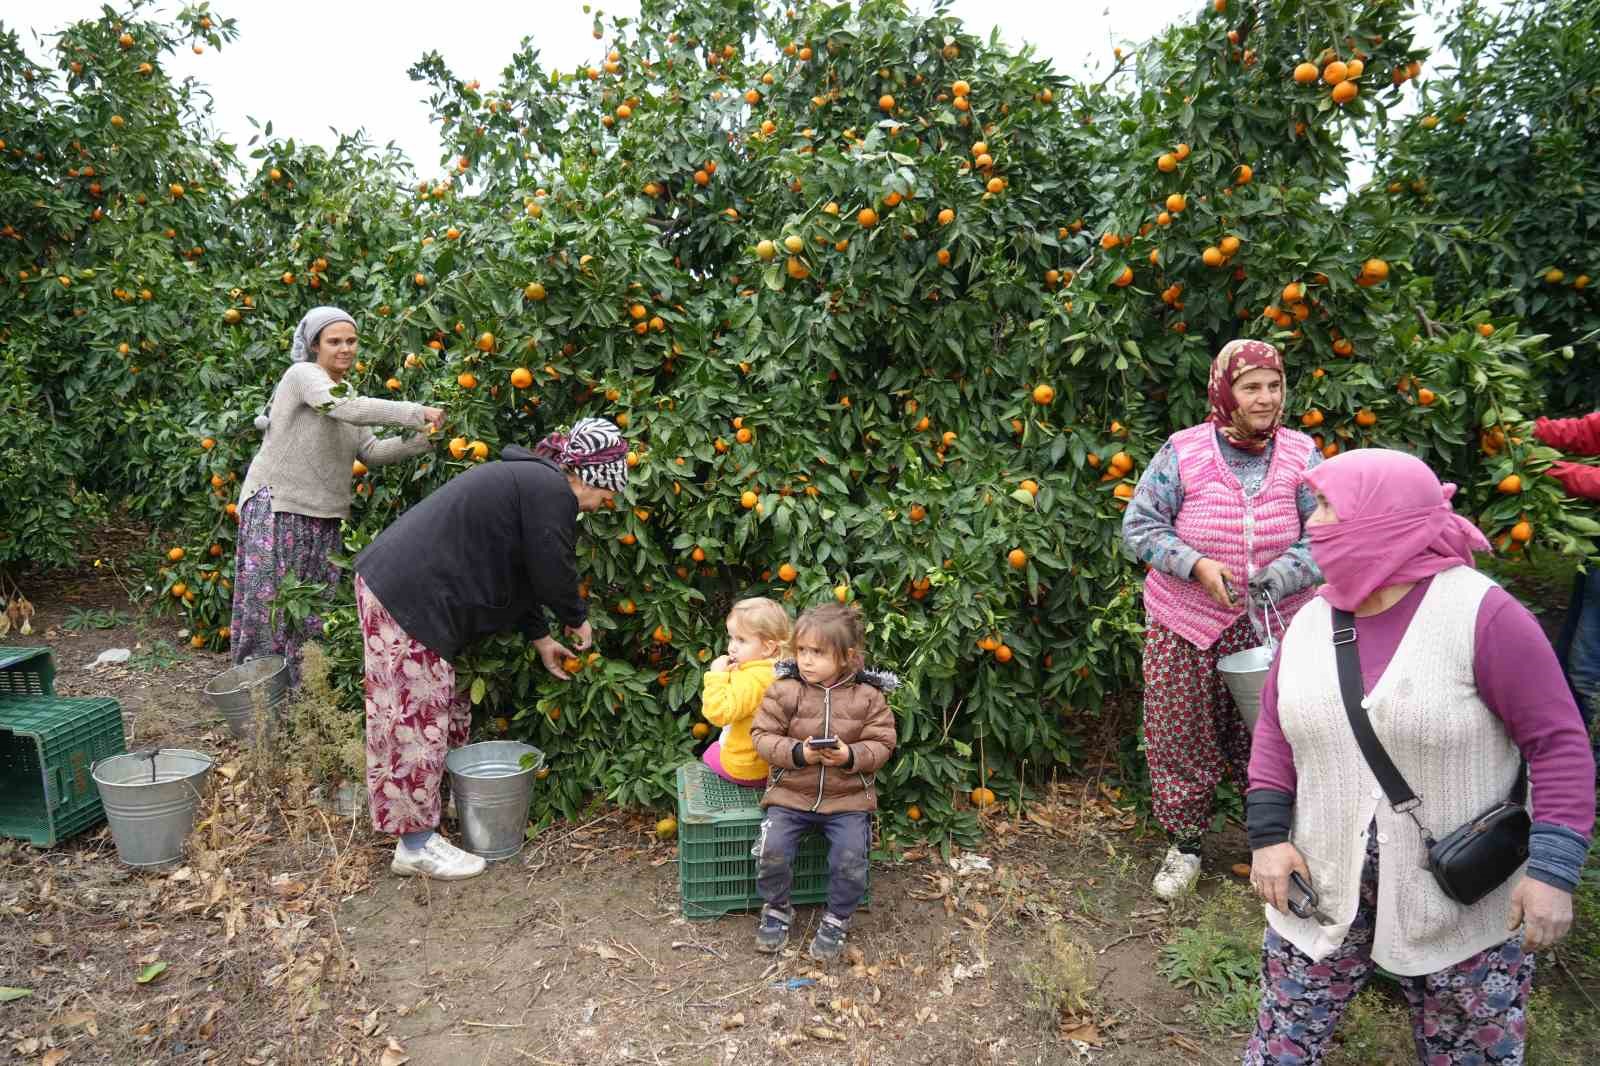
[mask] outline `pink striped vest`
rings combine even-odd
[[[1163,625],[1200,648],[1208,650],[1228,627],[1243,616],[1248,573],[1256,573],[1300,539],[1302,528],[1297,503],[1298,486],[1314,445],[1309,436],[1281,426],[1274,439],[1274,451],[1263,486],[1255,496],[1246,500],[1242,486],[1223,457],[1215,425],[1206,423],[1180,431],[1169,438],[1176,452],[1184,497],[1175,525],[1180,538],[1203,556],[1221,562],[1233,573],[1240,606],[1225,609],[1214,602],[1196,581],[1186,581],[1153,569],[1146,576],[1144,594],[1147,620]],[[1308,589],[1287,598],[1278,608],[1286,624],[1315,591]],[[1250,544],[1253,565],[1247,567],[1247,539]]]

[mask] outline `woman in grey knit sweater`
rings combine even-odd
[[[438,428],[444,416],[440,408],[359,396],[345,378],[355,360],[357,337],[354,319],[338,307],[316,307],[305,315],[295,329],[291,365],[280,380],[270,402],[263,444],[250,466],[241,491],[230,634],[233,663],[268,654],[286,655],[297,683],[299,647],[304,637],[321,633],[321,618],[308,615],[301,633],[292,633],[286,617],[271,618],[271,604],[280,582],[291,573],[303,581],[336,584],[339,576],[329,557],[339,543],[339,522],[350,514],[354,462],[375,467],[421,454],[429,449],[427,427]],[[377,438],[370,427],[378,425],[402,426],[417,431],[404,437]]]

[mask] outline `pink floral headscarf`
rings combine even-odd
[[[1473,551],[1489,551],[1489,542],[1473,523],[1453,511],[1450,502],[1456,490],[1455,484],[1441,483],[1426,464],[1414,456],[1394,450],[1369,448],[1346,452],[1320,464],[1305,475],[1306,483],[1325,498],[1339,519],[1336,523],[1309,525],[1310,551],[1326,581],[1320,594],[1337,608],[1353,611],[1375,591],[1386,586],[1416,582],[1458,565],[1474,566]]]
[[[1233,393],[1233,385],[1243,374],[1256,369],[1276,370],[1281,377],[1284,372],[1283,359],[1278,350],[1266,342],[1250,339],[1236,339],[1225,344],[1213,361],[1208,384],[1209,420],[1217,425],[1224,438],[1235,447],[1252,452],[1263,452],[1282,424],[1283,412],[1281,407],[1275,422],[1265,430],[1255,430],[1250,425]]]

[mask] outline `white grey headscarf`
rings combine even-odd
[[[347,322],[354,327],[357,323],[349,313],[339,308],[331,306],[320,306],[312,309],[304,315],[295,329],[291,354],[292,361],[299,362],[314,358],[311,348],[322,331],[328,326],[337,322]]]
[[[347,312],[334,306],[320,306],[312,309],[303,316],[294,331],[291,353],[291,360],[295,363],[314,359],[312,348],[320,334],[327,326],[339,322],[347,322],[356,327],[355,319]],[[266,432],[270,425],[269,413],[271,402],[270,398],[267,407],[254,418],[254,425],[259,431]]]

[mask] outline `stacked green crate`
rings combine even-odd
[[[90,773],[95,761],[126,751],[120,707],[115,699],[36,696],[21,698],[0,698],[0,836],[23,838],[46,848],[103,820],[100,795]]]
[[[47,646],[8,646],[0,648],[0,698],[16,698],[54,695],[53,684],[54,671],[52,654]]]
[[[756,887],[756,864],[752,851],[758,837],[763,814],[759,804],[761,790],[737,786],[718,777],[698,761],[681,765],[677,772],[679,875],[683,914],[691,920],[711,919],[730,912],[758,909],[762,902]],[[803,837],[794,865],[795,878],[791,898],[793,904],[820,904],[826,901],[828,878],[828,844],[819,832]]]

